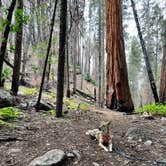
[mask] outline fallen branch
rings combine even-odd
[[[10,62],[5,59],[4,60],[4,61],[9,67],[13,69],[14,67]],[[20,72],[20,75],[24,75],[24,74]]]

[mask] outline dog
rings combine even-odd
[[[112,140],[113,136],[110,135],[109,126],[110,126],[110,122],[102,122],[99,127],[98,129],[88,130],[85,134],[90,136],[92,140],[93,139],[94,139],[98,141],[98,145],[106,151],[112,152]]]

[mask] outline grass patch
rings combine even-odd
[[[137,113],[143,114],[145,112],[149,113],[153,115],[157,115],[166,116],[166,104],[159,104],[154,103],[146,105],[142,108],[139,108],[134,111]]]
[[[85,103],[81,103],[82,102],[78,100],[69,99],[71,100],[67,99],[65,100],[64,101],[65,106],[66,105],[68,109],[77,109],[79,105],[80,102],[81,104],[80,105],[79,109],[80,107],[80,110],[85,111],[91,110],[90,109],[90,105],[89,105]]]
[[[43,98],[45,98],[49,100],[54,103],[56,100],[56,94],[52,92],[43,92]]]
[[[80,105],[80,109],[83,111],[85,111],[85,112],[90,110],[90,105],[89,105],[85,103],[81,103]]]
[[[54,110],[49,110],[49,112],[51,115],[55,115],[56,113],[56,111]]]
[[[32,95],[37,93],[37,89],[35,88],[29,88],[22,86],[20,86],[19,89],[19,91],[26,95]]]
[[[77,109],[77,108],[79,104],[76,100],[70,100],[66,99],[65,101],[64,99],[64,104],[66,105],[68,109]]]

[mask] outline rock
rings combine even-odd
[[[12,148],[14,149],[9,149],[8,152],[9,154],[13,153],[17,153],[21,152],[21,149],[16,149]]]
[[[166,117],[162,117],[161,120],[161,122],[166,124]]]
[[[93,162],[93,166],[100,166],[97,162]]]
[[[49,111],[50,110],[55,110],[54,106],[50,103],[44,101],[40,101],[39,108],[39,110]],[[28,106],[29,108],[34,107],[36,107],[37,99],[34,99],[28,102]]]
[[[24,102],[26,103],[20,103],[17,107],[22,110],[27,110],[28,108],[28,103]]]
[[[142,140],[146,140],[146,136],[144,132],[141,128],[134,127],[130,127],[132,128],[129,128],[125,136],[129,139],[127,140],[131,140],[129,141],[133,140],[141,142]]]
[[[162,133],[166,133],[166,129],[162,129],[160,130]]]
[[[69,153],[66,154],[67,158],[75,158],[76,157],[74,153],[69,152]]]
[[[16,101],[16,98],[13,96],[7,91],[1,89],[0,92],[0,108],[12,106],[14,106]]]
[[[73,150],[72,152],[77,158],[79,161],[81,159],[81,155],[80,155],[78,150]]]
[[[152,145],[152,141],[151,140],[147,140],[144,144],[147,146],[151,146]]]
[[[150,113],[144,112],[143,115],[144,119],[153,120],[154,120],[154,118]]]
[[[28,166],[58,166],[62,165],[66,157],[65,153],[61,150],[57,149],[53,149],[55,150],[52,150],[44,154],[44,155],[37,158],[32,161]]]

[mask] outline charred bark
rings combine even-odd
[[[8,10],[7,20],[8,22],[5,28],[3,35],[3,39],[1,44],[0,53],[0,86],[4,85],[2,83],[2,76],[3,64],[6,51],[7,43],[10,30],[10,28],[13,12],[16,4],[16,0],[12,0],[11,4]]]
[[[17,33],[16,34],[15,45],[15,49],[14,64],[13,73],[12,82],[12,86],[11,90],[15,96],[16,94],[17,96],[19,85],[20,70],[21,62],[22,47],[22,43],[23,29],[23,15],[18,16],[22,18],[16,18],[17,24],[19,25],[18,28],[19,28]],[[23,0],[18,0],[18,5],[17,9],[20,10],[22,10],[22,14],[23,12]],[[20,20],[17,20],[18,19]]]
[[[48,45],[47,50],[45,61],[43,73],[40,87],[38,99],[36,106],[36,110],[38,111],[39,110],[40,102],[42,94],[43,87],[46,73],[47,65],[50,51],[51,47],[52,39],[54,24],[55,21],[56,9],[58,1],[59,0],[56,0],[55,3],[53,15],[51,22],[51,29],[50,34],[49,41]]]
[[[62,117],[63,98],[64,94],[64,76],[65,60],[65,56],[66,40],[66,35],[67,19],[67,1],[65,0],[61,0],[60,18],[60,28],[59,45],[59,52],[58,67],[58,71],[57,88],[57,94],[56,111],[57,111],[56,114],[57,117]]]

